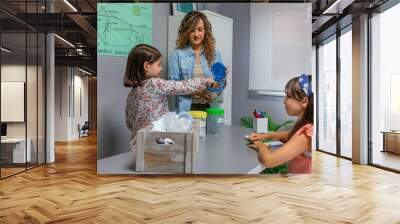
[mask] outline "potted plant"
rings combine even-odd
[[[294,121],[292,120],[287,120],[281,123],[277,123],[273,121],[272,116],[269,114],[267,114],[268,120],[268,131],[277,131],[282,128],[294,124]],[[243,116],[240,118],[240,122],[241,126],[248,128],[253,128],[253,118],[249,116]]]

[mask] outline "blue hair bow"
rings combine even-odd
[[[299,78],[299,83],[301,88],[307,96],[311,96],[312,92],[312,88],[310,79],[309,77],[311,76],[304,74],[302,74]]]

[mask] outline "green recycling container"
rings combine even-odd
[[[220,108],[208,108],[207,110],[206,108],[207,116],[207,133],[210,134],[217,135],[215,134],[220,134],[224,125],[224,109]]]

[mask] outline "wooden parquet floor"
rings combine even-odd
[[[95,137],[91,137],[66,144],[56,144],[56,163],[42,166],[18,175],[0,181],[0,223],[154,223],[308,223],[400,223],[400,175],[372,167],[355,165],[348,161],[318,152],[313,153],[313,173],[309,175],[293,175],[288,177],[267,175],[261,176],[158,176],[96,175],[96,141]]]

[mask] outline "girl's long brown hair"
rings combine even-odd
[[[143,85],[143,81],[147,79],[144,68],[144,63],[146,62],[153,63],[161,58],[161,53],[155,48],[147,44],[137,44],[130,52],[127,61],[126,69],[125,74],[123,79],[123,83],[125,87],[135,87]]]
[[[299,77],[296,77],[292,79],[286,84],[285,91],[287,97],[290,98],[300,101],[302,101],[306,96],[308,99],[308,104],[302,118],[296,122],[294,126],[290,132],[289,133],[289,139],[302,127],[305,125],[310,123],[313,124],[313,114],[313,93],[311,93],[309,97],[306,94],[301,88],[299,81]],[[311,76],[309,76],[310,83],[309,84],[311,87]]]
[[[215,58],[215,40],[212,33],[212,27],[205,14],[196,11],[192,11],[187,14],[181,22],[179,29],[178,36],[176,41],[176,45],[178,49],[182,49],[186,47],[190,44],[190,32],[194,30],[200,19],[204,22],[205,33],[203,42],[204,52],[210,68]]]

